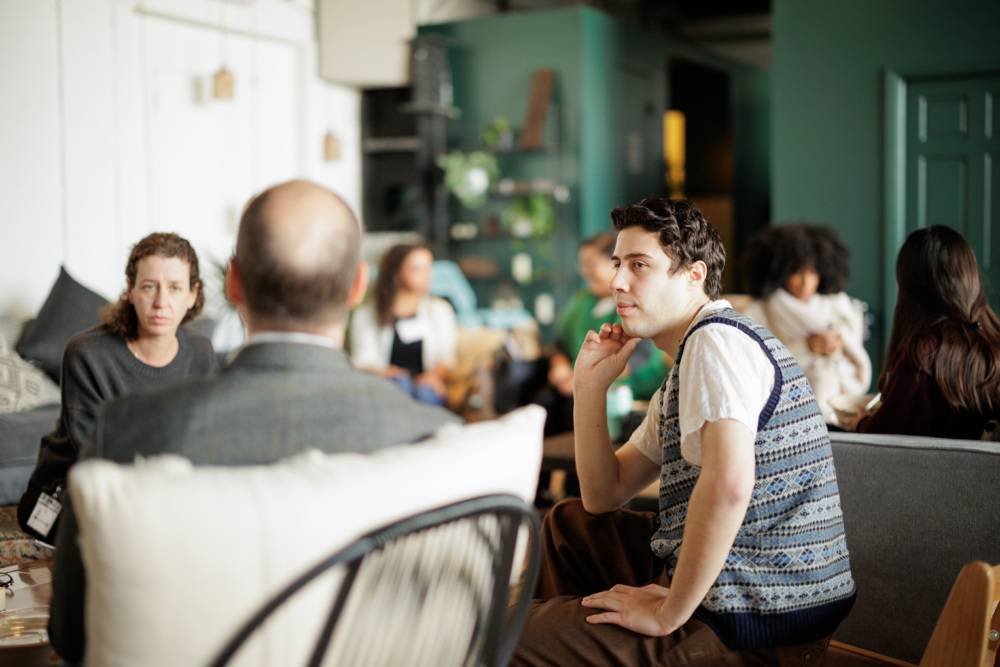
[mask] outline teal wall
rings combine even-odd
[[[582,236],[589,236],[610,229],[610,209],[648,197],[666,196],[663,178],[662,139],[662,112],[666,109],[667,85],[666,66],[668,45],[663,37],[589,9],[581,11],[584,50],[582,54],[584,85],[580,106],[582,134],[585,138],[581,147],[581,210],[580,227]],[[643,137],[641,155],[628,157],[630,133]],[[637,173],[630,171],[629,163],[638,160],[644,168]]]
[[[772,189],[773,220],[783,222],[803,219],[837,226],[852,252],[852,276],[847,292],[867,302],[876,315],[876,338],[869,347],[875,366],[880,366],[890,321],[883,319],[882,283],[886,270],[883,243],[883,73],[886,67],[903,74],[973,71],[1000,64],[1000,2],[993,0],[773,0],[773,36],[772,99],[773,156]]]

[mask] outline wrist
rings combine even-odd
[[[674,609],[671,608],[670,601],[670,597],[665,598],[656,611],[656,619],[659,625],[659,629],[663,636],[669,635],[679,629],[690,617],[681,619]]]
[[[574,401],[591,402],[591,401],[606,405],[607,398],[607,393],[610,385],[606,386],[574,382],[573,387],[573,393]]]

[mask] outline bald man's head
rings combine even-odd
[[[307,181],[291,181],[272,187],[251,199],[242,215],[237,239],[235,260],[242,288],[243,300],[251,316],[265,319],[274,324],[292,327],[299,322],[327,324],[345,319],[349,308],[348,300],[359,262],[361,233],[360,225],[348,206],[332,191]]]

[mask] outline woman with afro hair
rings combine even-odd
[[[864,348],[864,305],[843,292],[849,276],[849,252],[832,228],[804,223],[765,227],[752,238],[742,259],[744,289],[753,299],[742,311],[768,328],[792,353],[802,368],[829,423],[838,423],[828,399],[840,394],[862,394],[868,392],[872,373],[870,358]]]

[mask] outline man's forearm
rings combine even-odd
[[[701,603],[721,572],[745,517],[754,488],[754,453],[752,435],[741,425],[729,419],[706,424],[702,430],[703,455],[702,470],[690,497],[677,567],[671,578],[670,594],[662,609],[665,623],[675,628],[687,621]]]
[[[594,388],[577,388],[574,392],[574,439],[576,468],[580,483],[582,501],[585,509],[592,514],[602,513],[616,509],[619,505],[614,505],[619,480],[618,463],[608,430],[606,394]]]
[[[619,376],[639,341],[624,334],[620,324],[602,325],[599,332],[589,331],[577,358],[574,374],[574,434],[576,465],[580,481],[584,508],[591,513],[604,513],[618,508],[639,490],[638,483],[644,480],[648,481],[658,468],[629,444],[616,453],[610,439],[607,423],[607,392],[615,378]]]
[[[710,484],[710,480],[700,479],[691,496],[678,564],[671,579],[670,594],[663,607],[663,621],[674,630],[688,620],[701,603],[719,576],[744,518],[749,500],[734,502],[732,496],[727,497],[726,491]]]
[[[704,472],[704,467],[690,499],[678,564],[672,576],[669,589],[652,584],[639,588],[619,585],[587,597],[582,602],[583,606],[605,611],[587,618],[588,623],[614,623],[642,634],[658,637],[672,633],[688,621],[701,603],[721,572],[744,517],[752,490],[753,475],[748,479],[736,469]]]

